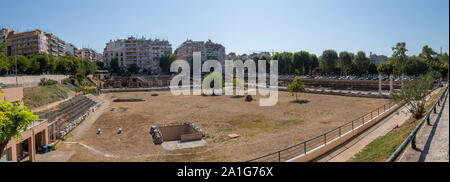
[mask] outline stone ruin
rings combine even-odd
[[[163,125],[155,126],[155,125],[151,127],[150,132],[152,136],[154,144],[158,145],[161,144],[166,141],[175,141],[180,140],[178,141],[183,142],[201,140],[204,136],[205,138],[205,134],[201,129],[190,122],[186,122],[186,123],[179,124]]]

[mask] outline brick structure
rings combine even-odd
[[[10,140],[6,146],[3,157],[0,160],[1,161],[7,161],[16,162],[25,159],[28,155],[29,161],[33,162],[36,158],[36,152],[42,150],[42,146],[49,144],[49,135],[48,124],[47,120],[41,120],[36,122],[35,122],[25,131],[21,131],[22,138],[14,138]],[[10,87],[1,87],[0,89],[3,93],[4,96],[1,99],[16,103],[23,100],[23,87],[19,86],[12,86]]]

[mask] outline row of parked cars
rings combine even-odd
[[[305,75],[279,75],[279,78],[291,78],[300,77],[304,79],[326,79],[345,80],[379,80],[378,75],[366,76],[355,76],[351,75],[343,76],[323,76]],[[416,79],[408,76],[404,76],[403,79],[404,80],[408,80],[408,81]],[[401,81],[402,79],[402,77],[394,77],[393,81]],[[389,81],[389,77],[385,76],[383,76],[382,79],[382,81]]]

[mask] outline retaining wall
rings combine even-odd
[[[55,80],[61,83],[61,79],[62,80],[69,77],[69,75],[30,75],[26,76],[19,76],[17,77],[18,83],[19,85],[23,85],[23,87],[32,87],[39,86],[40,80],[41,78],[45,78]],[[4,84],[16,84],[16,77],[0,77],[0,82]]]

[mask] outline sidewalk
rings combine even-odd
[[[320,162],[343,162],[347,161],[362,150],[364,147],[377,138],[385,135],[397,126],[401,126],[409,117],[410,119],[411,114],[405,106],[403,106],[396,111],[367,130],[354,138],[339,146],[334,149],[326,154],[313,161]],[[439,92],[439,88],[438,90],[433,91],[431,95]]]
[[[401,162],[449,162],[449,100],[448,96],[441,102],[441,106],[437,106],[437,113],[435,114],[432,113],[430,118],[431,126],[424,123],[418,132],[416,136],[416,148],[418,149],[413,149],[410,144],[406,149],[403,155],[400,159]]]

